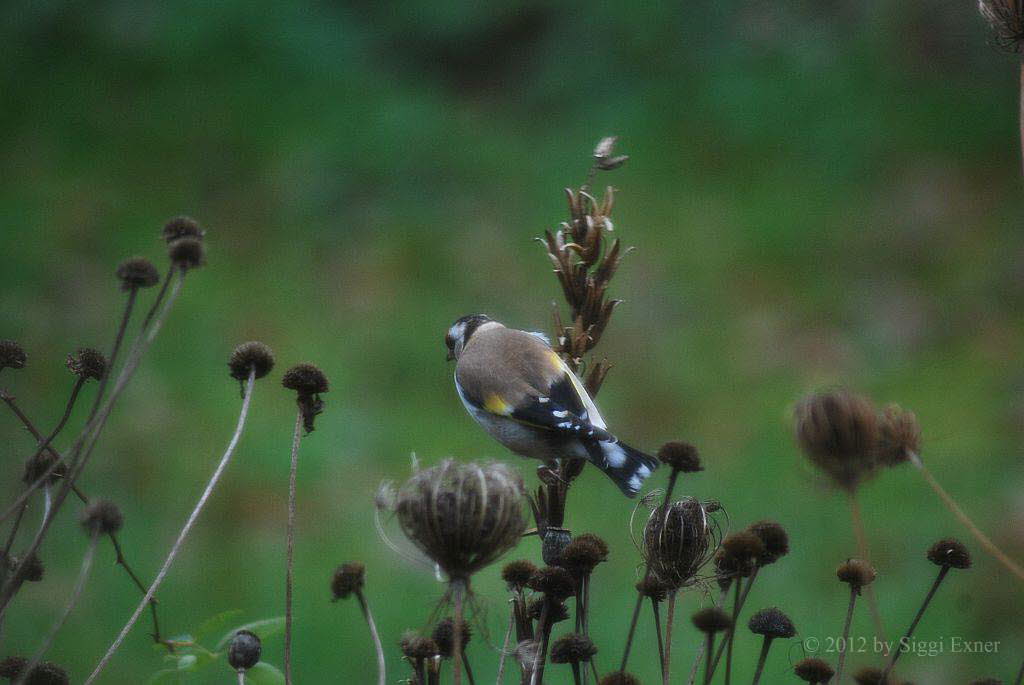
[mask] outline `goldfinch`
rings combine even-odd
[[[448,330],[445,339],[449,361],[456,360],[455,385],[459,396],[470,415],[494,438],[514,453],[548,462],[561,458],[585,458],[608,475],[628,498],[635,496],[657,465],[656,459],[620,442],[607,429],[605,422],[581,382],[556,353],[542,334],[511,329],[483,315],[469,315],[458,319]]]

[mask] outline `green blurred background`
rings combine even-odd
[[[623,300],[598,350],[615,362],[599,401],[618,434],[652,450],[667,439],[687,439],[701,447],[708,470],[682,483],[683,493],[722,500],[735,527],[767,516],[790,528],[794,552],[758,580],[750,607],[783,606],[805,638],[837,635],[847,601],[833,569],[855,550],[844,503],[799,457],[791,440],[790,407],[804,392],[841,383],[915,409],[925,429],[924,457],[938,477],[1014,557],[1024,558],[1024,321],[1024,262],[1016,124],[1016,61],[994,50],[973,2],[816,1],[651,3],[226,2],[9,2],[0,7],[0,211],[0,335],[24,342],[31,366],[2,381],[41,425],[53,425],[71,385],[63,357],[77,345],[108,347],[121,301],[112,273],[119,258],[138,253],[164,263],[159,228],[173,214],[190,213],[208,227],[209,266],[190,275],[179,304],[121,403],[81,486],[124,507],[126,550],[143,576],[151,579],[230,435],[240,400],[224,364],[235,343],[258,338],[277,351],[279,370],[256,388],[251,422],[232,467],[159,595],[166,633],[185,633],[220,610],[242,609],[239,621],[282,614],[286,477],[294,398],[279,386],[280,371],[296,361],[316,361],[333,381],[325,412],[301,449],[295,680],[300,683],[366,682],[374,671],[370,644],[356,604],[329,602],[328,579],[337,563],[359,559],[368,565],[368,594],[389,648],[390,682],[408,674],[394,645],[403,630],[421,626],[444,588],[388,551],[374,532],[372,497],[381,479],[406,477],[412,452],[429,464],[445,456],[511,458],[468,419],[455,394],[441,338],[453,318],[479,310],[520,328],[547,329],[558,287],[536,238],[565,215],[562,187],[582,182],[595,140],[614,132],[631,162],[603,179],[619,187],[615,227],[632,252],[612,287]],[[921,683],[961,683],[984,674],[1012,680],[1024,653],[1023,588],[978,549],[976,568],[950,578],[917,633],[921,639],[999,640],[997,654],[905,657],[903,673]],[[908,624],[934,573],[923,552],[940,535],[967,535],[909,467],[883,474],[862,492],[879,578],[876,587],[891,638]],[[603,671],[620,656],[638,561],[626,530],[632,505],[590,469],[571,493],[568,524],[608,538],[613,556],[596,573],[595,632]],[[138,599],[104,545],[85,596],[50,654],[82,681]],[[85,543],[70,505],[43,551],[49,579],[26,587],[10,612],[2,652],[31,652],[70,591]],[[141,622],[101,681],[137,684],[164,665]],[[9,413],[2,415],[5,499],[13,496],[30,441]],[[499,644],[507,615],[497,567],[475,581],[485,625]],[[688,669],[696,639],[687,617],[702,600],[694,593],[680,606],[676,671]],[[649,683],[655,679],[653,629],[645,616],[632,668]],[[765,679],[783,683],[802,650],[796,641],[775,648]],[[750,676],[759,644],[745,634],[736,653],[739,682]],[[477,674],[493,673],[497,652],[479,638],[470,647]],[[227,667],[186,682],[231,682]],[[265,645],[265,659],[281,664],[280,638]],[[516,553],[539,560],[538,543],[529,538]],[[867,612],[859,610],[853,633],[870,635]],[[552,667],[550,682],[570,681],[568,669]],[[534,465],[516,460],[530,484]]]

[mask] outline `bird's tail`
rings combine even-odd
[[[613,437],[609,440],[595,440],[586,445],[590,461],[612,479],[627,497],[636,497],[644,481],[657,468],[658,460],[621,442]]]

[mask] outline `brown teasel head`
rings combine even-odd
[[[644,527],[642,537],[642,553],[654,574],[672,589],[677,589],[691,585],[698,580],[698,573],[712,558],[718,545],[718,526],[709,515],[706,506],[696,498],[688,497],[672,503],[667,507],[658,505],[651,513]]]
[[[812,463],[828,475],[838,487],[851,491],[875,472],[878,463],[877,456],[880,434],[879,419],[874,407],[865,397],[843,390],[814,394],[803,399],[797,406],[795,412],[796,438],[801,449]]]

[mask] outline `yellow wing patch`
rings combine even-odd
[[[484,408],[490,413],[507,416],[511,413],[512,407],[506,402],[496,393],[491,393],[486,396],[484,404]]]
[[[563,364],[562,360],[558,354],[551,349],[548,353],[550,362],[555,370],[561,371],[565,368]]]

